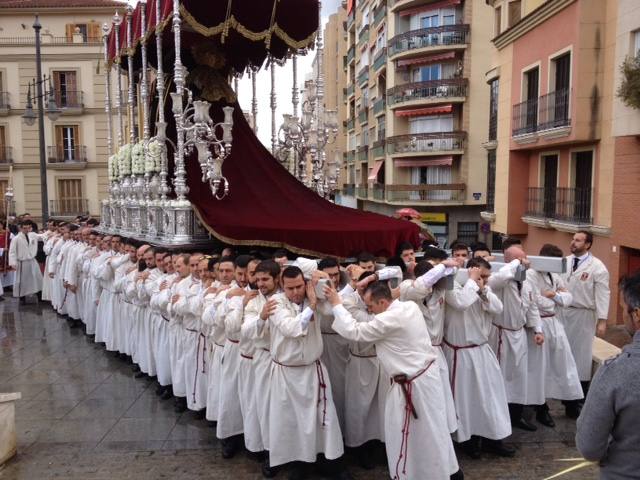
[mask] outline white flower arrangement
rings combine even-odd
[[[119,168],[118,160],[119,160],[117,154],[112,154],[108,159],[108,176],[110,181],[114,181],[118,179],[118,166]]]
[[[158,140],[154,140],[149,143],[148,147],[147,154],[145,161],[145,172],[150,173],[159,172],[161,168],[162,157],[162,145]]]
[[[140,175],[145,173],[145,167],[144,142],[139,142],[132,146],[131,151],[131,170],[134,175]]]
[[[121,146],[117,154],[118,156],[118,173],[120,178],[123,178],[124,176],[131,175],[131,156],[131,144],[126,144]]]

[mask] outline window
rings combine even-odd
[[[429,167],[422,167],[412,168],[411,175],[411,184],[416,185],[443,185],[452,183],[452,170],[450,166],[433,166]],[[428,190],[426,191],[417,191],[410,194],[410,200],[452,200],[452,191],[448,190]]]
[[[432,115],[434,116],[414,117],[409,120],[410,131],[411,134],[420,133],[447,132],[453,131],[453,115]]]
[[[537,128],[538,114],[538,99],[539,77],[539,68],[536,67],[524,73],[523,92],[525,102],[523,106],[524,110],[520,113],[523,114],[522,120],[524,120],[525,133],[535,132]]]
[[[488,163],[487,176],[487,212],[495,212],[495,191],[496,169],[496,150],[489,150],[488,152],[487,165]]]
[[[431,65],[423,66],[414,70],[413,73],[413,81],[415,82],[437,80],[441,79],[441,64],[433,64]]]
[[[5,127],[0,125],[0,164],[10,163],[11,159],[8,150],[9,150],[6,146]],[[0,196],[0,204],[3,199],[4,201],[4,196]]]
[[[421,28],[429,28],[436,27],[440,26],[440,17],[439,13],[429,13],[428,15],[422,16],[420,20],[421,26]]]
[[[563,212],[571,220],[583,223],[591,223],[592,184],[593,166],[593,151],[574,152],[573,156],[573,188],[568,191],[564,199]]]
[[[58,201],[54,209],[58,215],[72,215],[85,213],[84,199],[82,197],[82,179],[58,179],[57,185]]]
[[[551,65],[551,80],[552,84],[549,88],[549,94],[546,96],[541,105],[541,122],[542,128],[553,128],[568,125],[569,123],[570,84],[571,64],[571,53],[566,53],[552,60]]]
[[[488,137],[489,141],[495,141],[497,138],[498,105],[499,79],[496,78],[490,82],[490,102],[489,133]]]
[[[470,245],[478,241],[478,229],[479,225],[478,222],[458,222],[458,233],[457,240]]]
[[[541,179],[543,191],[543,213],[546,218],[554,218],[556,210],[556,203],[558,183],[558,154],[553,154],[551,155],[545,155],[541,157]]]
[[[495,34],[496,36],[500,34],[501,32],[501,25],[502,11],[502,7],[498,7],[495,9],[494,16],[494,22]]]
[[[521,20],[521,0],[513,0],[508,5],[508,28],[511,27]]]
[[[632,53],[631,51],[632,56],[636,56],[636,57],[640,55],[640,30],[636,30],[635,32],[632,32]]]
[[[77,79],[75,71],[53,71],[54,87],[54,93],[56,102],[58,106],[63,108],[76,107],[80,105],[80,96],[77,87]]]
[[[80,153],[80,149],[78,143],[78,126],[76,125],[67,126],[63,125],[56,126],[55,134],[56,133],[56,153],[55,157],[58,162],[69,161],[82,161]]]

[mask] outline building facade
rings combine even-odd
[[[521,237],[528,252],[537,252],[544,243],[555,243],[567,253],[572,234],[579,230],[589,230],[596,236],[592,252],[604,261],[610,270],[612,291],[611,316],[615,317],[618,307],[616,286],[619,277],[639,266],[640,226],[636,213],[640,200],[637,187],[640,152],[640,112],[624,105],[616,93],[621,81],[620,66],[626,57],[637,54],[640,44],[640,5],[635,1],[563,0],[487,0],[487,6],[492,9],[494,29],[492,64],[485,75],[486,89],[491,95],[485,146],[489,174],[487,189],[492,194],[483,218],[491,223],[492,232]]]
[[[346,203],[355,199],[359,208],[389,215],[407,205],[417,210],[444,247],[456,238],[468,242],[491,241],[488,229],[479,215],[486,205],[486,152],[483,147],[489,96],[483,77],[489,66],[491,27],[491,11],[481,2],[466,0],[373,0],[348,3],[347,21],[348,49],[345,61],[348,81],[343,93],[347,106],[347,150],[344,156],[345,181],[340,201]]]
[[[107,167],[107,123],[104,108],[105,95],[102,24],[110,21],[117,8],[124,15],[124,3],[108,0],[55,2],[43,0],[0,0],[0,194],[4,194],[10,182],[13,186],[16,214],[27,212],[37,218],[41,217],[41,185],[38,122],[31,126],[26,125],[22,118],[27,103],[28,85],[36,76],[34,21],[37,12],[42,28],[42,73],[51,79],[48,87],[62,113],[53,121],[45,116],[45,146],[50,217],[71,217],[81,214],[100,215],[100,200],[105,197],[108,188]]]

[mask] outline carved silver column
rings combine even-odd
[[[124,143],[124,131],[122,85],[122,72],[120,62],[120,51],[121,47],[120,42],[120,27],[122,20],[117,11],[113,17],[112,26],[114,33],[115,46],[114,61],[116,72],[116,91],[115,106],[117,114],[117,148],[113,149],[117,152]],[[116,196],[114,200],[114,205],[112,222],[114,229],[118,231],[126,224],[124,216],[125,216],[124,200],[125,196],[124,191],[124,179],[119,172],[119,179],[117,182]]]
[[[140,96],[141,97],[143,121],[143,132],[142,136],[143,144],[143,154],[145,169],[143,176],[142,194],[140,200],[140,231],[142,235],[147,235],[149,228],[149,221],[148,208],[151,201],[151,185],[152,174],[146,170],[146,161],[148,154],[148,149],[150,138],[149,112],[148,69],[148,65],[146,35],[147,22],[146,15],[146,2],[139,2],[141,17],[141,63]]]
[[[171,94],[172,98],[172,109],[176,123],[177,139],[176,143],[174,184],[178,202],[185,202],[187,194],[189,190],[186,184],[186,173],[184,159],[184,134],[183,101],[185,74],[185,70],[181,60],[181,21],[179,9],[180,5],[179,0],[173,0],[173,26],[175,59],[174,64],[174,81],[176,92]]]
[[[257,125],[257,114],[258,110],[257,103],[256,80],[257,71],[253,70],[251,71],[252,93],[252,105],[251,109],[253,120],[253,127],[254,133],[257,133],[258,126]]]
[[[102,27],[103,39],[105,78],[105,111],[107,126],[107,153],[108,161],[113,161],[109,159],[113,153],[112,136],[111,99],[111,82],[108,52],[108,42],[109,26],[105,22]],[[115,196],[114,187],[116,189],[117,181],[109,177],[109,198],[103,200],[101,207],[101,227],[108,232],[112,226],[112,202]],[[107,175],[111,176],[112,172],[110,169]]]
[[[158,120],[156,123],[156,135],[162,140],[163,152],[160,168],[160,189],[161,201],[165,202],[171,190],[167,182],[168,169],[166,151],[166,138],[165,133],[166,125],[164,108],[165,94],[165,83],[163,62],[162,41],[162,36],[163,28],[162,23],[161,2],[155,1],[156,31],[155,30],[156,41],[157,71],[156,87],[158,98]],[[158,222],[158,227],[161,229],[162,222]],[[159,214],[157,218],[162,218]]]
[[[132,23],[133,7],[130,5],[127,6],[126,21],[127,53],[128,69],[127,75],[128,79],[128,106],[127,104],[129,135],[129,144],[132,149],[136,142],[135,127],[135,101],[134,97],[135,85],[135,76],[133,66],[133,27]],[[127,218],[126,231],[133,233],[140,233],[139,185],[139,180],[137,175],[133,173],[133,164],[130,179],[129,195],[127,201]]]
[[[299,94],[297,82],[297,56],[295,53],[292,57],[293,80],[292,95],[293,116],[297,118],[298,116]]]
[[[318,3],[318,32],[316,38],[316,57],[317,61],[316,84],[316,108],[317,132],[324,132],[324,83],[323,60],[323,34],[321,12],[321,0]],[[318,135],[318,142],[315,154],[312,157],[312,184],[318,193],[323,195],[321,179],[325,155],[324,145],[321,145],[321,139]]]
[[[271,86],[270,100],[271,116],[271,131],[272,155],[276,155],[277,138],[276,121],[276,102],[275,79],[275,63],[272,58],[270,64]]]

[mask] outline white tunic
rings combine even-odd
[[[526,281],[520,283],[520,290],[514,278],[516,271],[520,264],[520,260],[514,260],[490,276],[488,283],[492,290],[503,304],[503,312],[495,315],[490,335],[490,344],[496,354],[504,379],[508,402],[518,404],[537,404],[538,395],[531,391],[532,399],[527,399],[528,344],[526,327],[538,332],[542,332],[538,309],[535,300],[536,293],[531,283]]]
[[[319,321],[312,321],[304,327],[302,320],[307,314],[304,310],[307,304],[300,306],[289,301],[284,294],[278,294],[273,297],[277,304],[276,311],[269,319],[271,339],[270,349],[272,358],[271,373],[269,441],[270,465],[275,466],[294,461],[315,462],[318,454],[323,452],[327,459],[332,460],[343,455],[344,449],[340,427],[332,397],[332,390],[327,370],[320,360],[323,350],[322,338]]]
[[[48,238],[43,247],[43,250],[47,257],[45,262],[45,266],[43,278],[42,299],[45,301],[52,301],[52,280],[49,275],[49,268],[51,260],[51,255],[54,247],[56,243],[60,241],[60,236],[56,235]]]
[[[377,357],[375,346],[372,342],[364,342],[350,341],[349,346],[349,359],[346,366],[345,378],[346,384],[345,428],[344,433],[345,445],[349,447],[358,447],[369,441],[374,440],[384,441],[384,421],[386,396],[390,385],[389,375],[385,373]],[[352,289],[348,288],[341,292],[343,304],[349,313],[359,322],[368,322],[374,319],[374,315],[368,313],[366,307],[359,294]]]
[[[13,297],[22,297],[34,294],[42,290],[42,274],[39,266],[35,258],[37,254],[39,235],[33,232],[29,232],[25,237],[25,233],[20,233],[13,238],[10,244],[9,253],[9,265],[15,269],[15,277],[13,289]]]
[[[112,325],[113,335],[112,341],[114,350],[127,355],[131,355],[136,350],[134,343],[137,343],[135,316],[134,318],[131,311],[131,303],[127,301],[125,293],[127,282],[127,274],[131,270],[137,267],[127,254],[117,257],[112,260],[113,276],[113,295],[112,299],[113,311],[114,316]]]
[[[603,263],[589,253],[587,258],[580,263],[576,271],[572,271],[573,260],[574,256],[570,255],[567,259],[570,271],[564,277],[567,287],[573,298],[573,303],[562,311],[562,320],[573,354],[581,381],[587,381],[591,380],[592,360],[592,348],[598,319],[607,319],[610,299],[609,280],[609,272]]]
[[[487,286],[484,300],[478,294],[479,288],[476,282],[470,279],[462,286],[455,282],[454,289],[447,292],[445,296],[447,307],[445,318],[444,350],[451,374],[451,386],[460,426],[454,435],[457,442],[467,441],[473,435],[496,440],[504,438],[511,434],[511,427],[504,381],[495,355],[488,342],[493,316],[502,313],[502,304],[495,294]]]
[[[370,322],[357,322],[342,305],[334,306],[335,320],[332,328],[352,341],[375,342],[378,359],[391,376],[406,375],[409,379],[406,385],[409,396],[417,414],[417,419],[411,415],[400,384],[394,382],[387,394],[385,422],[385,436],[389,470],[394,479],[413,479],[424,478],[446,480],[459,469],[448,427],[444,396],[438,370],[435,364],[437,355],[430,342],[427,329],[419,309],[414,303],[395,300],[384,313],[377,314]]]
[[[50,277],[52,273],[54,278],[51,278],[51,304],[54,309],[59,312],[63,297],[64,291],[60,272],[58,271],[61,260],[61,254],[62,248],[66,242],[64,239],[60,238],[60,240],[53,246],[51,254],[49,257],[49,264],[47,273]]]
[[[166,274],[159,277],[152,290],[152,295],[150,301],[150,307],[155,317],[154,344],[154,357],[158,382],[162,386],[166,386],[171,385],[172,381],[171,376],[170,345],[170,341],[169,318],[167,312],[167,307],[171,299],[170,297],[171,291],[170,286],[177,276],[177,273]],[[163,282],[167,282],[168,287],[160,291],[160,286]]]
[[[95,335],[96,331],[96,325],[97,311],[102,291],[100,280],[98,277],[98,273],[101,269],[103,264],[110,256],[110,252],[106,251],[100,251],[97,257],[90,260],[88,268],[89,268],[89,284],[87,288],[88,294],[86,300],[84,312],[84,316],[87,327],[87,334]]]
[[[110,254],[98,268],[96,277],[99,279],[101,292],[99,302],[96,313],[96,324],[95,343],[106,343],[107,338],[107,334],[111,335],[111,325],[113,320],[114,310],[114,267],[108,261],[115,258],[114,252],[110,252]]]
[[[185,378],[185,354],[184,350],[185,344],[184,337],[185,337],[182,325],[183,319],[183,315],[174,308],[176,304],[170,301],[167,307],[167,311],[170,322],[169,326],[171,338],[170,349],[171,371],[173,391],[174,395],[178,397],[187,397],[187,385],[189,381],[193,382],[193,378],[189,379]],[[174,295],[180,295],[180,297],[191,297],[190,290],[192,279],[190,275],[174,283],[171,287],[170,298]]]
[[[144,362],[147,366],[148,371],[146,373],[150,376],[156,376],[156,368],[154,350],[154,340],[153,336],[155,316],[153,316],[149,305],[151,296],[155,283],[162,273],[158,268],[154,268],[149,271],[147,279],[137,281],[137,294],[140,304],[142,321],[140,326],[141,328],[141,334],[138,339],[140,345],[139,349],[145,352],[146,358]]]
[[[541,348],[534,348],[532,336],[529,334],[529,357],[528,390],[539,396],[534,404],[540,404],[548,398],[563,400],[572,400],[584,398],[576,366],[564,328],[556,314],[557,309],[571,304],[572,298],[571,293],[558,291],[566,286],[558,274],[528,270],[526,279],[534,285],[537,292],[536,302],[540,313],[545,340]],[[554,291],[557,295],[552,299],[548,298],[541,294],[546,291]],[[533,398],[533,394],[528,394],[529,399]]]
[[[80,278],[78,264],[78,257],[81,249],[84,245],[76,241],[72,241],[71,245],[67,251],[62,267],[62,271],[63,283],[67,284],[66,300],[65,301],[66,312],[71,319],[77,320],[81,318],[80,309],[80,300],[79,296],[80,288]],[[75,287],[75,293],[73,290],[71,287]]]

